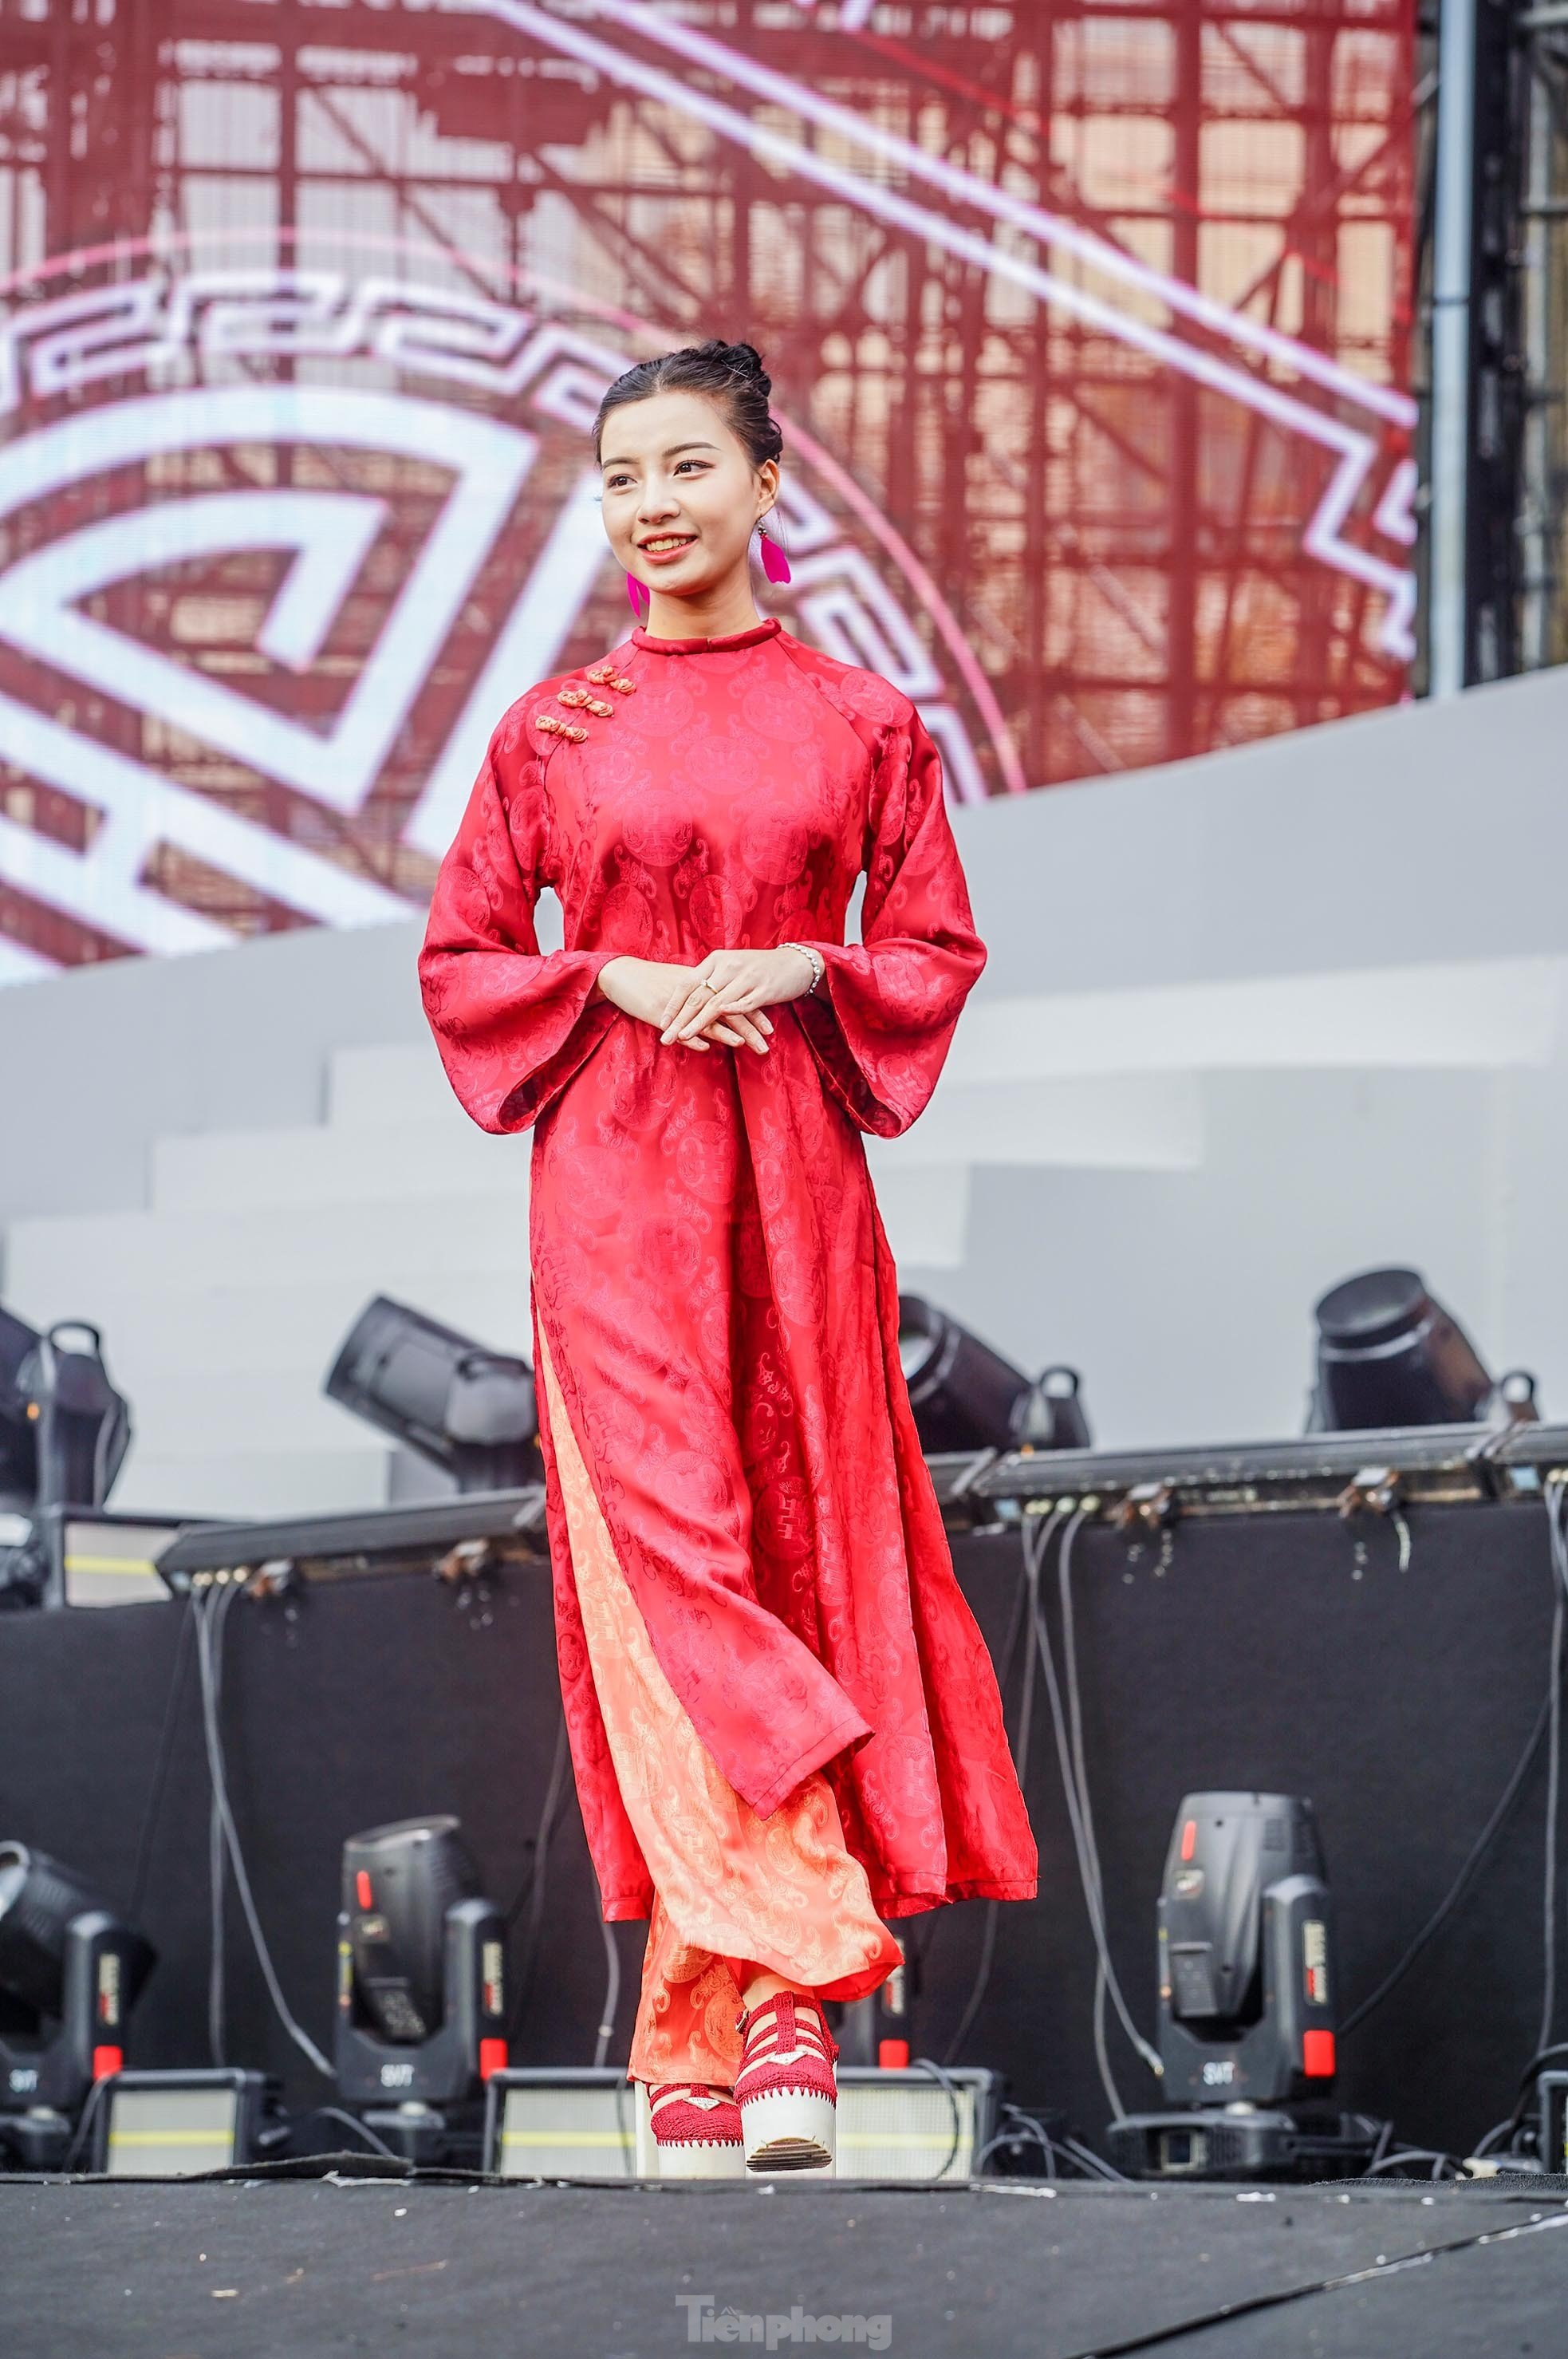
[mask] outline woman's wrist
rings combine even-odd
[[[806,996],[816,992],[824,975],[826,963],[821,951],[804,942],[791,941],[781,946],[797,952],[806,962],[810,977]]]

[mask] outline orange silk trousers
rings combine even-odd
[[[860,1997],[880,1986],[901,1962],[899,1944],[874,1911],[866,1872],[847,1850],[833,1790],[820,1770],[806,1776],[766,1819],[759,1818],[719,1772],[658,1661],[614,1549],[555,1376],[541,1322],[538,1349],[586,1643],[611,1758],[626,1812],[647,1863],[655,1891],[629,2067],[630,2076],[653,2083],[682,2081],[732,2087],[741,2057],[741,1990],[758,1971],[771,1971],[830,2000]]]

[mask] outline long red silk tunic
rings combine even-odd
[[[621,681],[573,674],[532,689],[503,715],[437,883],[418,967],[425,1008],[454,1091],[474,1121],[495,1134],[534,1128],[530,1222],[533,1304],[593,1489],[658,1662],[724,1777],[764,1818],[812,1769],[824,1769],[879,1911],[892,1917],[964,1897],[1032,1897],[1037,1854],[1007,1747],[991,1659],[958,1586],[899,1361],[896,1273],[871,1190],[860,1134],[899,1136],[928,1102],[966,997],[984,962],[944,801],[938,756],[912,704],[881,678],[808,649],[772,620],[720,640],[657,640],[638,629],[609,661]],[[713,949],[773,946],[808,939],[827,962],[819,992],[771,1007],[771,1052],[673,1045],[597,993],[600,968],[621,954],[695,965]],[[560,1671],[578,1789],[607,1919],[648,1915],[654,1888],[617,1786],[582,1633],[544,1389],[539,1399]],[[562,901],[566,948],[540,955],[533,908],[546,884]],[[844,943],[845,910],[863,868],[862,941]]]

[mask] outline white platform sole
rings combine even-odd
[[[752,2172],[815,2172],[825,2176],[834,2173],[836,2154],[836,2105],[831,2100],[813,2093],[786,2091],[756,2097],[741,2106],[746,2170]]]

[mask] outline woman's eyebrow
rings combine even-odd
[[[716,451],[719,447],[703,440],[684,442],[669,448],[661,454],[664,459],[668,460],[685,451]],[[638,462],[629,459],[611,457],[601,460],[601,468],[606,469],[616,466],[633,466]]]

